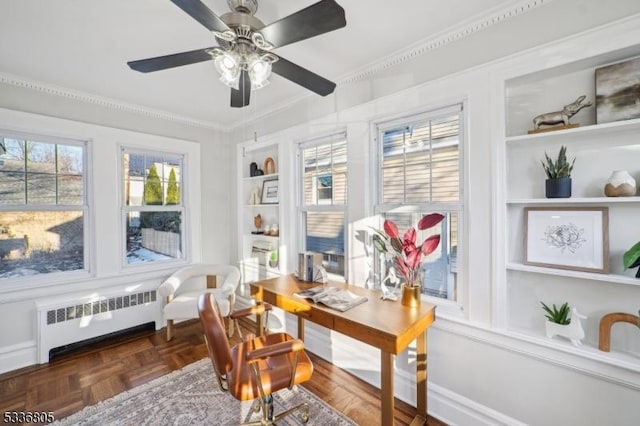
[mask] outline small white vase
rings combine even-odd
[[[607,197],[613,197],[632,196],[636,195],[636,181],[626,170],[617,170],[613,171],[604,188],[604,192]]]

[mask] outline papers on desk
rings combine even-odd
[[[316,303],[320,303],[330,308],[343,312],[367,301],[367,297],[363,296],[359,296],[347,290],[342,290],[335,287],[317,286],[294,294],[297,296],[303,298],[309,299]]]

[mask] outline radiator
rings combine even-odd
[[[49,361],[49,354],[51,349],[89,339],[150,322],[155,322],[156,329],[162,328],[162,307],[155,288],[146,289],[139,286],[135,289],[77,295],[53,300],[36,300],[37,328],[38,362],[45,363]]]

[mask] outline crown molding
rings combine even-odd
[[[511,1],[497,6],[485,12],[446,30],[416,42],[397,53],[384,57],[338,79],[337,83],[338,87],[359,82],[368,79],[381,72],[414,59],[431,51],[444,47],[449,44],[467,37],[487,28],[524,14],[539,7],[550,3],[555,0],[523,0],[515,2]],[[305,93],[288,100],[271,106],[268,111],[261,114],[255,114],[244,119],[248,122],[253,122],[271,115],[275,112],[282,111],[297,103],[313,96],[309,93]],[[224,130],[229,131],[237,129],[243,123],[233,123]]]
[[[220,131],[225,129],[217,124],[171,113],[169,112],[129,103],[120,100],[109,98],[94,94],[21,77],[7,73],[0,72],[0,84],[5,84],[15,86],[69,99],[110,109],[141,115],[148,117],[172,122],[184,125]]]
[[[487,11],[481,15],[461,23],[440,33],[417,42],[399,52],[381,59],[362,67],[357,71],[338,79],[337,86],[342,86],[355,83],[369,78],[378,73],[414,59],[429,52],[443,47],[451,43],[472,35],[482,30],[526,13],[539,7],[550,3],[555,0],[523,0],[517,2],[509,1]],[[196,127],[225,132],[232,132],[244,124],[239,122],[222,125],[147,107],[55,85],[0,72],[0,83],[16,86],[107,108]],[[269,111],[259,114],[255,114],[242,118],[244,123],[253,122],[271,115],[275,112],[283,110],[313,96],[305,93],[284,102],[270,106]]]
[[[507,5],[503,4],[491,9],[480,15],[460,23],[456,26],[447,28],[446,30],[419,41],[396,53],[364,66],[360,70],[342,78],[339,84],[348,84],[364,80],[378,73],[414,59],[429,52],[470,36],[480,31],[524,14],[541,6],[551,3],[554,0],[522,0],[517,2],[511,2]]]

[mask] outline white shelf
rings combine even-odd
[[[627,120],[579,127],[569,129],[552,131],[507,137],[506,140],[507,144],[514,144],[522,142],[530,142],[534,140],[554,139],[563,140],[575,139],[588,134],[591,136],[600,136],[610,135],[615,132],[630,132],[640,130],[640,119]]]
[[[550,339],[543,335],[536,334],[532,331],[528,330],[507,330],[505,335],[541,346],[557,350],[574,355],[612,365],[636,372],[640,372],[640,363],[637,357],[630,354],[619,352],[604,352],[586,342],[578,347],[573,346],[569,341],[556,337]]]
[[[270,173],[272,174],[268,174],[257,176],[249,177],[245,177],[242,179],[248,182],[254,181],[271,180],[277,180],[278,178],[278,173]]]
[[[506,200],[507,204],[610,204],[614,203],[618,204],[629,203],[640,203],[640,196],[634,196],[630,197],[583,197],[561,198],[550,198],[552,199],[542,198],[516,199],[512,199]]]
[[[262,234],[255,234],[251,233],[249,234],[245,234],[247,235],[255,239],[257,239],[256,238],[265,240],[270,241],[278,242],[279,240],[279,236],[274,236]]]
[[[269,203],[267,204],[245,204],[244,207],[247,208],[267,207],[279,207],[279,203]]]
[[[621,284],[640,286],[640,279],[633,277],[623,275],[611,274],[605,274],[589,272],[567,270],[535,266],[512,262],[506,263],[506,268],[510,270],[528,272],[542,274],[575,278]]]

